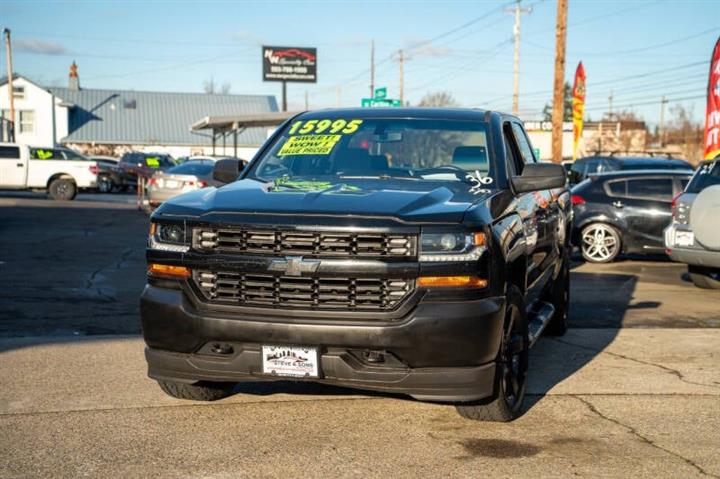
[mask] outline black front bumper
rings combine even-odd
[[[503,297],[447,302],[421,300],[404,316],[391,320],[317,318],[309,311],[306,317],[269,315],[247,312],[209,310],[189,299],[184,291],[148,285],[141,296],[141,316],[150,378],[191,382],[203,380],[225,382],[238,382],[251,379],[289,379],[262,373],[261,345],[291,345],[317,347],[320,355],[320,377],[311,381],[385,392],[407,394],[421,400],[440,401],[473,401],[494,395],[495,363],[503,325],[505,305]],[[382,363],[368,362],[363,354],[368,351],[382,352],[386,360]],[[219,354],[212,351],[212,346],[219,344],[228,353]]]

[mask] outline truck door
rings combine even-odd
[[[28,161],[27,155],[23,153],[22,148],[16,145],[0,145],[0,187],[15,189],[24,188],[26,184]]]

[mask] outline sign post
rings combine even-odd
[[[313,83],[317,83],[317,48],[285,47],[262,46],[263,66],[263,81],[278,81],[282,83],[282,111],[287,111],[287,82]]]

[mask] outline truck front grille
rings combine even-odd
[[[195,228],[193,234],[193,248],[202,251],[212,251],[232,253],[257,253],[261,254],[349,257],[411,257],[416,255],[416,236],[404,234],[324,232],[314,232],[271,230],[228,229]]]
[[[414,287],[414,281],[407,279],[376,279],[320,277],[291,277],[216,271],[193,271],[193,280],[205,299],[211,303],[232,305],[327,310],[393,310],[407,297]]]

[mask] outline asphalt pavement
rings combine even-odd
[[[146,375],[138,315],[138,296],[144,284],[144,249],[149,218],[126,199],[132,195],[81,197],[76,202],[58,203],[39,197],[0,195],[0,324],[0,477],[378,477],[392,475],[396,477],[551,477],[591,476],[614,477],[720,477],[720,415],[716,414],[720,398],[720,293],[696,289],[685,277],[683,266],[658,259],[626,259],[610,265],[573,264],[571,330],[563,339],[543,338],[532,351],[527,412],[511,424],[477,423],[460,418],[450,406],[304,383],[242,383],[232,397],[211,404],[169,399]]]

